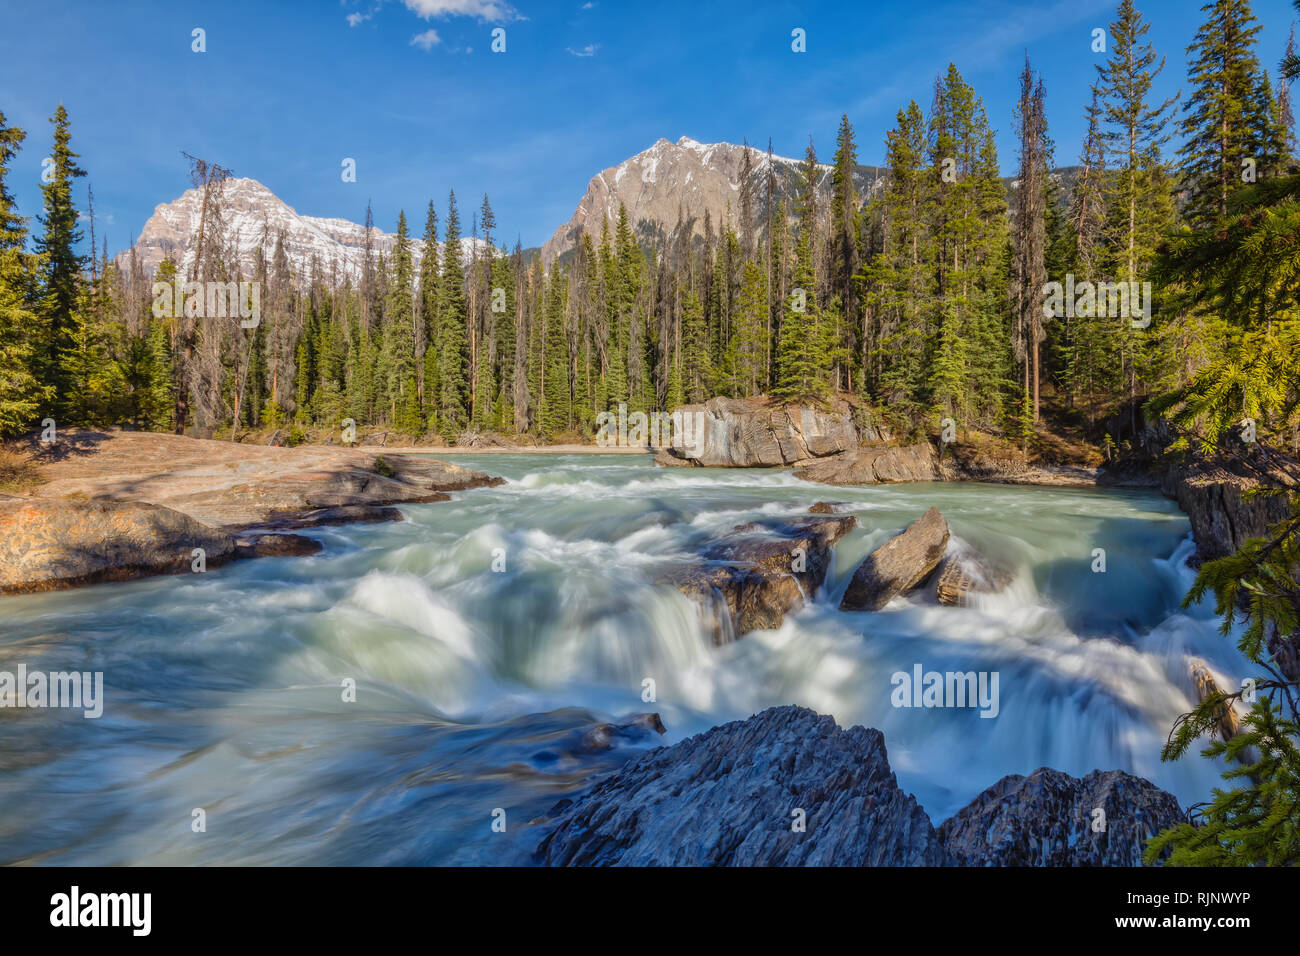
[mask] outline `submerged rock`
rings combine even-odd
[[[657,749],[635,759],[576,800],[558,806],[534,857],[545,865],[676,865],[699,866],[831,865],[857,866],[944,865],[950,862],[928,817],[912,796],[898,788],[880,732],[862,727],[841,730],[832,719],[800,707],[771,708],[749,719],[725,724],[670,747]]]
[[[869,555],[856,569],[840,605],[841,610],[879,610],[895,597],[906,593],[921,584],[935,569],[943,558],[950,536],[947,522],[936,508],[931,507],[923,516]]]
[[[619,724],[603,723],[584,733],[578,746],[582,752],[589,753],[601,752],[613,749],[620,741],[639,742],[651,739],[651,734],[663,735],[666,730],[658,713],[645,713],[632,715]]]
[[[718,645],[753,630],[779,627],[786,614],[815,594],[825,581],[833,544],[858,524],[854,515],[812,516],[744,524],[701,551],[700,562],[669,575],[667,581],[701,602],[707,630]]]
[[[935,576],[935,593],[939,603],[952,606],[969,604],[971,594],[1000,592],[1011,582],[1011,575],[1000,568],[992,565],[973,555],[948,555],[942,561]]]
[[[1187,819],[1175,797],[1146,780],[1121,771],[1095,771],[1080,779],[1043,767],[1029,776],[1011,775],[1004,777],[938,828],[939,837],[960,866],[1139,866],[1148,837]]]

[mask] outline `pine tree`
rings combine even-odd
[[[1109,220],[1113,226],[1114,257],[1120,281],[1140,281],[1145,275],[1160,240],[1173,221],[1172,189],[1162,161],[1161,148],[1169,139],[1167,128],[1177,96],[1153,105],[1149,99],[1153,85],[1166,63],[1143,39],[1151,28],[1131,0],[1121,0],[1116,18],[1109,30],[1113,43],[1111,58],[1099,67],[1096,87],[1102,107],[1103,137],[1109,155],[1117,159]]]
[[[44,229],[36,244],[41,260],[41,286],[38,310],[43,341],[36,360],[43,383],[55,390],[56,403],[61,409],[68,399],[69,381],[62,367],[61,358],[72,347],[71,334],[80,293],[82,258],[75,248],[84,236],[78,225],[78,213],[72,197],[72,181],[86,174],[76,163],[78,156],[70,147],[69,117],[61,103],[50,120],[54,127],[53,145],[47,169],[48,180],[42,183],[43,213],[39,220]]]
[[[1042,294],[1046,280],[1046,222],[1051,162],[1042,82],[1036,81],[1027,56],[1021,76],[1020,98],[1016,113],[1019,142],[1020,164],[1015,206],[1013,277],[1015,302],[1014,345],[1016,357],[1024,366],[1025,389],[1032,394],[1032,422],[1040,419],[1040,390],[1041,386],[1040,347],[1045,337]]]
[[[440,396],[438,418],[444,437],[452,438],[467,425],[468,391],[467,371],[469,358],[466,330],[467,316],[461,255],[459,220],[454,191],[449,194],[447,221],[443,251],[442,271],[439,280],[439,323],[441,331],[439,346],[439,374]]]
[[[795,262],[792,290],[788,294],[777,347],[777,379],[773,394],[786,400],[816,400],[825,396],[829,388],[829,373],[833,360],[831,355],[832,343],[819,308],[815,242],[818,220],[816,191],[820,172],[811,138],[802,167],[798,204],[799,228],[795,245]]]
[[[898,111],[895,129],[889,131],[886,138],[888,177],[879,212],[882,234],[881,249],[862,277],[871,290],[871,305],[877,321],[868,355],[872,365],[867,376],[877,397],[905,412],[907,405],[917,402],[922,387],[925,335],[921,303],[929,293],[931,277],[922,264],[923,245],[927,242],[922,213],[927,191],[924,181],[925,121],[920,107],[913,100],[906,109]]]
[[[741,288],[732,336],[728,345],[726,368],[731,394],[739,398],[760,394],[764,387],[766,355],[764,314],[766,306],[763,272],[756,262],[747,261],[744,266]]]
[[[1259,175],[1271,173],[1285,147],[1284,135],[1277,121],[1268,78],[1254,53],[1255,39],[1262,27],[1252,13],[1249,0],[1212,0],[1200,8],[1208,16],[1187,52],[1191,58],[1189,73],[1192,91],[1186,102],[1180,128],[1185,141],[1179,152],[1189,197],[1182,213],[1194,226],[1225,217],[1230,196],[1245,185],[1257,170]]]
[[[6,183],[9,165],[25,138],[25,130],[7,125],[4,114],[0,112],[0,440],[23,431],[42,412],[43,404],[52,395],[52,389],[40,383],[33,371],[35,357],[28,332],[36,327],[37,319],[30,306],[33,290],[29,276],[35,265],[24,251],[27,230],[25,220],[17,214],[16,205]]]

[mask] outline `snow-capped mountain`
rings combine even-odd
[[[252,275],[258,250],[264,242],[268,259],[273,253],[278,236],[283,233],[287,256],[295,275],[307,277],[314,266],[327,279],[335,269],[339,278],[360,276],[364,258],[365,226],[346,219],[302,216],[259,181],[249,178],[230,178],[222,186],[223,227],[222,235],[225,246],[234,252],[245,275]],[[182,265],[182,272],[188,269],[192,255],[190,245],[198,230],[202,206],[202,191],[192,188],[173,201],[158,205],[136,241],[135,250],[146,272],[152,272],[167,256]],[[371,240],[376,254],[390,255],[397,237],[374,227]],[[411,251],[416,264],[423,256],[422,223],[412,224]],[[462,254],[471,255],[471,240],[462,239]],[[487,244],[477,241],[480,253]]]
[[[716,235],[729,217],[738,232],[745,147],[725,142],[706,144],[684,136],[674,143],[662,138],[648,149],[594,176],[570,221],[559,227],[542,248],[543,260],[547,265],[573,248],[585,229],[598,236],[603,218],[615,224],[620,204],[624,205],[641,242],[658,243],[673,233],[679,221],[695,235],[703,235],[706,212]],[[751,146],[749,182],[757,231],[765,221],[769,160],[766,151]],[[773,173],[775,200],[784,200],[788,210],[799,184],[801,160],[773,155],[770,165]],[[854,182],[861,197],[869,196],[883,181],[884,170],[859,166]],[[832,166],[822,164],[818,192],[829,202]]]

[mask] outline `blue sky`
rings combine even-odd
[[[1092,29],[1110,22],[1117,0],[859,0],[849,3],[572,0],[228,0],[201,3],[155,0],[0,0],[0,111],[30,134],[9,178],[24,215],[38,213],[40,164],[49,147],[49,117],[60,100],[72,116],[73,143],[95,191],[98,227],[114,252],[128,245],[158,203],[174,199],[189,185],[182,149],[261,181],[302,214],[362,219],[369,198],[378,225],[391,232],[402,207],[419,231],[429,198],[444,212],[448,188],[456,188],[465,225],[484,192],[490,194],[503,238],[537,246],[570,217],[591,176],[664,138],[749,142],[798,157],[812,135],[821,158],[829,159],[840,114],[847,113],[857,130],[860,162],[879,163],[894,114],[913,97],[926,109],[935,75],[952,60],[983,98],[996,130],[1004,172],[1014,167],[1011,119],[1023,53],[1043,75],[1059,164],[1075,162],[1096,55],[1090,49]],[[1158,91],[1168,96],[1184,85],[1186,48],[1201,17],[1195,0],[1140,0],[1157,50],[1170,58]],[[1274,73],[1294,12],[1289,0],[1256,0],[1262,58]],[[791,30],[806,30],[807,53],[791,52]],[[345,156],[357,160],[357,182],[340,180]],[[492,29],[505,28],[505,53],[492,53]],[[206,53],[191,51],[194,28],[206,31]]]

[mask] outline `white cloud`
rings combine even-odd
[[[432,49],[432,47],[441,43],[441,39],[435,30],[430,29],[422,33],[413,36],[410,42],[410,46],[418,46],[427,51]]]
[[[579,49],[575,49],[571,47],[567,48],[567,52],[576,57],[589,57],[594,56],[596,52],[599,48],[599,44],[589,44]]]
[[[591,0],[588,2],[584,3],[580,9],[589,10],[594,8],[598,5]]]
[[[403,0],[406,7],[424,19],[465,16],[488,22],[510,21],[522,19],[515,8],[505,0]]]

